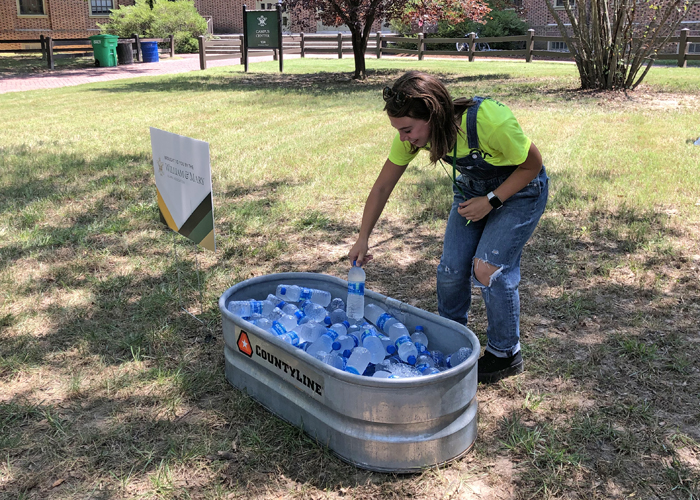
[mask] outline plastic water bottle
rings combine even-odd
[[[445,357],[442,351],[438,350],[432,350],[434,351],[429,351],[429,352],[435,363],[435,367],[440,368],[445,368],[446,366]]]
[[[436,374],[441,373],[439,369],[425,365],[421,365],[416,367],[419,372],[424,376]]]
[[[355,261],[353,261],[353,265],[348,274],[348,291],[346,311],[348,317],[357,320],[361,320],[364,315],[364,296],[365,280],[366,276],[364,271],[361,266],[357,266]]]
[[[333,330],[329,329],[320,336],[311,344],[307,350],[307,352],[316,353],[314,352],[321,351],[325,353],[330,353],[332,349],[333,342],[335,342],[340,335]]]
[[[278,336],[280,339],[294,346],[298,346],[300,344],[301,340],[297,333],[293,331],[290,331]]]
[[[291,302],[298,302],[303,299],[309,300],[322,306],[325,307],[329,305],[331,299],[331,295],[329,291],[308,288],[291,285],[281,284],[277,286],[276,295],[280,299]]]
[[[261,301],[255,300],[247,300],[245,301],[232,301],[228,303],[227,308],[233,314],[243,318],[249,318],[255,314],[263,316],[267,316],[276,307],[274,303],[266,300]]]
[[[435,362],[432,357],[428,354],[419,354],[419,355],[416,359],[416,365],[415,363],[416,368],[420,369],[420,366],[425,365],[426,365],[430,367],[435,367]]]
[[[340,370],[344,370],[347,360],[341,356],[334,353],[324,353],[319,351],[312,355],[327,365],[328,365]]]
[[[255,325],[264,330],[269,331],[272,326],[272,320],[271,320],[267,318],[256,318],[258,319],[254,319],[250,320],[251,323]]]
[[[338,308],[331,311],[329,316],[332,323],[341,323],[347,320],[347,315],[344,309],[343,309]]]
[[[348,350],[350,351],[359,345],[359,339],[355,335],[349,334],[351,335],[344,335],[340,336],[333,342],[332,347],[333,351],[339,351],[341,354]]]
[[[326,332],[326,328],[318,323],[305,323],[297,326],[294,330],[300,338],[302,343],[307,342],[311,343],[316,341],[320,336]]]
[[[379,337],[388,355],[392,355],[396,353],[396,347],[394,343],[391,339],[390,337],[380,334],[378,334]]]
[[[364,316],[381,331],[386,333],[391,325],[399,321],[379,306],[372,304],[365,305]]]
[[[337,297],[333,299],[332,300],[329,306],[331,310],[339,309],[346,310],[346,306],[345,303],[342,298],[338,297]]]
[[[284,304],[284,301],[277,297],[276,295],[272,294],[268,294],[267,298],[265,299],[271,302],[276,306],[281,308],[283,307],[279,304]]]
[[[458,350],[450,355],[445,359],[447,367],[451,368],[456,366],[465,361],[472,353],[472,349],[467,347],[463,347]]]
[[[409,336],[405,335],[398,338],[395,343],[396,345],[398,355],[401,360],[411,365],[415,364],[418,354],[417,350],[414,345],[411,341]]]
[[[287,330],[291,330],[297,326],[298,323],[296,315],[295,317],[285,313],[280,309],[276,307],[270,314],[267,319],[271,319],[273,322],[277,322],[283,326]]]
[[[301,305],[301,309],[305,315],[309,317],[311,321],[322,322],[328,313],[324,307],[320,305],[309,300],[305,300]]]
[[[424,332],[424,328],[419,325],[415,327],[414,332],[411,336],[411,340],[414,344],[420,353],[425,352],[428,346],[428,339]]]
[[[406,326],[399,322],[395,320],[389,327],[386,331],[387,336],[395,342],[399,338],[405,336],[410,336],[409,332]]]
[[[356,347],[348,359],[345,371],[358,375],[361,375],[366,369],[370,362],[372,356],[369,350],[363,347]]]
[[[360,339],[362,347],[363,347],[369,350],[371,357],[371,362],[375,364],[381,362],[386,357],[387,353],[386,349],[376,331],[373,328],[369,327],[363,330]]]
[[[399,377],[388,371],[383,370],[379,370],[375,368],[375,373],[371,376],[374,378],[395,379],[399,378]]]

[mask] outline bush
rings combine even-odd
[[[514,11],[505,11],[493,10],[485,17],[486,23],[484,24],[478,23],[470,20],[457,24],[452,24],[442,21],[438,23],[438,32],[434,34],[429,34],[425,37],[444,38],[463,38],[467,33],[476,32],[479,37],[495,37],[525,35],[528,29],[528,24],[520,19]],[[489,44],[492,49],[509,50],[524,48],[524,42],[501,42]],[[438,44],[429,46],[431,50],[455,50],[454,44]]]
[[[111,34],[125,38],[132,37],[134,33],[147,38],[164,38],[173,33],[174,36],[175,51],[179,53],[189,53],[198,51],[198,44],[197,37],[206,33],[207,29],[207,22],[197,11],[192,0],[178,0],[174,1],[162,0],[136,0],[135,5],[131,6],[121,6],[111,12],[108,24],[100,25],[102,33]]]

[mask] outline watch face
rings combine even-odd
[[[499,198],[495,195],[493,195],[489,198],[489,202],[495,209],[500,208],[503,204]]]

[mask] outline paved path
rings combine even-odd
[[[93,67],[77,69],[62,69],[33,74],[4,77],[0,78],[0,93],[42,89],[47,89],[128,78],[199,71],[199,54],[181,54],[172,59],[168,57],[161,58],[159,62],[149,63],[143,63],[135,62],[134,64],[103,68]],[[234,59],[207,61],[207,67],[238,65],[241,61]],[[254,62],[258,60],[271,60],[271,57],[251,57],[249,61]]]

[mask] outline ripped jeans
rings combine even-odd
[[[544,166],[538,176],[523,189],[506,200],[500,209],[491,211],[484,219],[466,225],[466,221],[457,211],[459,203],[466,200],[453,185],[454,198],[446,229],[441,260],[437,270],[438,313],[442,316],[466,325],[471,302],[471,280],[480,289],[486,308],[488,324],[486,350],[499,357],[509,357],[520,351],[520,299],[519,295],[520,263],[523,247],[532,234],[545,208],[548,196],[548,179]],[[457,183],[468,198],[482,196],[495,189],[504,181],[506,177],[487,180],[472,179],[459,175]],[[480,283],[474,276],[473,268],[475,257],[499,268],[491,275],[490,283]]]

